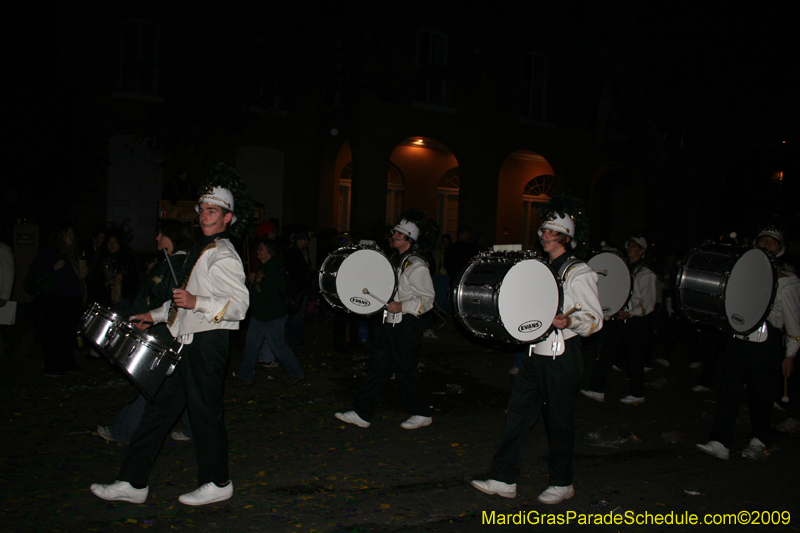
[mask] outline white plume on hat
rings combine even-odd
[[[774,255],[777,257],[781,257],[785,252],[785,245],[783,233],[778,229],[774,226],[769,226],[762,229],[759,233],[755,240],[756,246],[761,237],[771,237],[777,240],[780,244],[780,248],[777,254]]]
[[[231,225],[237,221],[237,217],[234,213],[234,199],[232,193],[227,189],[217,186],[210,191],[202,195],[195,206],[195,211],[199,213],[199,204],[209,204],[224,208],[230,211],[234,215],[231,221]]]
[[[415,242],[417,242],[419,235],[419,229],[416,224],[405,219],[402,219],[393,229],[393,230],[405,235]]]
[[[573,249],[577,246],[577,242],[575,240],[575,230],[574,221],[568,216],[564,217],[556,216],[554,218],[544,221],[537,231],[540,238],[544,229],[549,229],[570,237],[570,244]]]

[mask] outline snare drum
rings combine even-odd
[[[633,288],[632,278],[626,261],[619,252],[611,251],[603,251],[595,254],[587,263],[598,275],[598,284],[599,299],[604,316],[610,317],[621,311],[629,301]]]
[[[479,255],[465,268],[453,292],[453,298],[456,318],[476,336],[520,344],[532,344],[544,339],[553,330],[552,319],[561,312],[563,304],[563,291],[556,274],[549,265],[532,253],[522,254],[515,252],[504,254],[496,253]]]
[[[707,242],[689,251],[682,263],[676,278],[676,296],[678,307],[690,322],[708,324],[736,334],[746,335],[756,330],[766,319],[772,307],[777,289],[777,272],[771,255],[759,248],[746,248]]]
[[[342,247],[329,254],[323,263],[319,272],[319,280],[320,292],[328,303],[334,307],[350,312],[363,315],[369,315],[384,309],[384,302],[390,302],[395,295],[397,283],[396,273],[390,262],[378,247],[358,245]],[[365,288],[371,293],[366,295]]]

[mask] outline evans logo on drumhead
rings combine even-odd
[[[363,307],[367,307],[371,305],[370,301],[363,298],[357,297],[350,297],[350,302],[357,306]]]
[[[743,325],[745,322],[744,318],[737,314],[734,314],[730,316],[731,321],[737,324],[738,325]]]
[[[522,324],[518,327],[518,332],[523,333],[534,331],[540,328],[542,325],[541,321],[535,320],[533,321],[529,321]]]
[[[602,312],[603,310],[604,314],[610,313],[610,307],[602,307]]]

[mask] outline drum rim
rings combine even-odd
[[[165,352],[171,352],[177,355],[177,353],[171,347],[157,339],[156,337],[150,334],[145,330],[140,329],[129,322],[126,322],[120,325],[120,329],[124,328],[130,330],[134,335],[134,337],[137,341],[148,344],[147,348],[156,349],[163,348]],[[143,340],[138,337],[143,337]]]

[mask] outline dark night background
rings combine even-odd
[[[615,80],[614,126],[627,137],[641,163],[637,179],[651,181],[647,197],[632,198],[640,210],[631,226],[678,249],[731,230],[747,235],[766,222],[779,222],[794,238],[798,230],[797,97],[792,75],[797,65],[789,4],[767,2],[722,9],[701,3],[651,5],[640,2],[595,2],[574,6],[531,3],[522,8],[495,5],[496,12],[426,5],[425,11],[351,4],[318,7],[270,2],[237,4],[140,2],[132,6],[83,3],[56,6],[16,20],[10,36],[9,82],[22,90],[7,103],[7,112],[19,129],[12,135],[11,152],[20,170],[4,177],[2,189],[4,239],[12,223],[21,217],[41,223],[44,235],[55,220],[69,217],[84,231],[106,210],[102,141],[114,128],[156,137],[166,165],[195,157],[198,167],[207,168],[216,160],[229,158],[234,132],[254,126],[240,104],[251,74],[242,62],[242,36],[256,31],[266,36],[273,61],[288,82],[289,107],[322,131],[334,122],[346,134],[357,131],[365,108],[355,102],[370,92],[385,101],[402,100],[404,77],[388,52],[372,49],[371,31],[384,35],[383,46],[391,49],[393,38],[409,28],[441,25],[470,35],[484,47],[475,49],[474,61],[453,66],[450,75],[457,77],[496,61],[534,33],[552,49],[567,49],[583,63],[562,66],[587,72],[587,84],[603,85],[600,73]],[[101,94],[114,73],[116,20],[130,8],[161,21],[163,106],[126,114],[106,105]],[[344,87],[334,88],[330,49],[337,40],[348,43],[351,77]],[[314,212],[319,198],[285,210],[286,224],[326,225]],[[327,105],[333,90],[341,90],[342,106],[332,113]],[[597,102],[588,99],[584,115],[594,120]],[[654,189],[668,192],[669,202],[651,196]],[[284,147],[288,153],[309,150],[300,145]],[[781,181],[772,180],[776,172],[783,172]],[[305,157],[320,157],[314,148]],[[118,113],[111,127],[109,113]],[[291,188],[283,202],[291,203]]]

